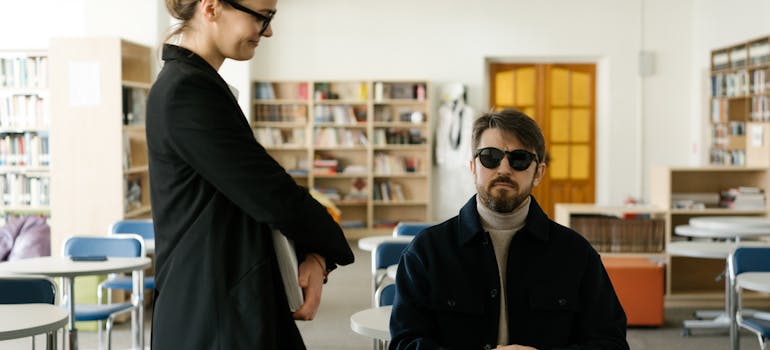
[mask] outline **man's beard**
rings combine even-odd
[[[519,191],[519,185],[507,177],[498,177],[490,182],[486,189],[479,185],[477,185],[477,191],[480,198],[480,201],[493,211],[500,213],[509,213],[517,208],[526,200],[530,193],[534,180],[530,187],[525,189],[525,191]],[[499,189],[496,195],[492,193],[492,187],[498,183],[505,183],[509,184],[513,187],[509,189]],[[515,193],[513,196],[509,196],[509,192]]]

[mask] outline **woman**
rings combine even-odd
[[[353,256],[340,228],[323,207],[292,179],[255,139],[233,93],[217,71],[225,59],[249,60],[261,39],[272,36],[270,22],[275,12],[275,0],[165,0],[172,16],[183,22],[172,34],[178,45],[165,45],[163,49],[164,66],[148,97],[147,127],[152,205],[156,237],[156,277],[157,287],[153,319],[152,344],[154,349],[305,349],[293,319],[309,320],[313,318],[320,302],[322,285],[328,272],[336,266],[353,263]],[[299,279],[305,295],[305,304],[291,316],[276,263],[270,228],[276,228],[294,241],[300,258]]]

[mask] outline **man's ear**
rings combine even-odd
[[[476,158],[471,158],[469,161],[469,166],[472,174],[475,179],[476,176],[475,159]]]
[[[543,162],[541,162],[537,164],[535,175],[533,181],[533,186],[536,186],[541,182],[544,175],[546,168],[546,164]]]

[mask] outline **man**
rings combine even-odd
[[[483,114],[474,122],[472,138],[473,155],[470,165],[478,193],[470,199],[457,216],[421,232],[404,252],[400,260],[396,282],[397,291],[390,322],[392,349],[629,349],[625,338],[626,318],[598,254],[581,235],[550,220],[530,194],[533,187],[539,184],[546,168],[544,138],[537,124],[525,114],[514,110]]]

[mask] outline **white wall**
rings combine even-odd
[[[708,73],[710,68],[710,50],[730,46],[734,44],[770,34],[770,3],[766,0],[736,0],[732,1],[710,0],[694,0],[692,29],[693,37],[689,60],[691,73],[690,84],[690,96],[691,114],[689,119],[692,143],[701,145],[697,153],[690,158],[690,164],[703,164],[708,162],[709,132],[707,124],[709,93]]]
[[[437,83],[459,81],[468,85],[470,104],[478,110],[486,110],[484,62],[486,58],[537,59],[596,61],[599,65],[598,90],[605,95],[599,97],[597,119],[597,201],[601,203],[619,203],[628,195],[641,196],[643,165],[641,159],[640,79],[637,73],[638,53],[640,49],[641,0],[633,1],[596,0],[570,1],[487,0],[471,4],[466,1],[428,0],[419,1],[329,0],[323,1],[295,0],[280,2],[274,26],[275,37],[264,41],[253,62],[252,75],[255,79],[382,79],[421,78]],[[435,191],[434,203],[450,203],[454,208],[442,208],[434,215],[438,220],[453,215],[473,191],[472,183],[461,190]],[[453,177],[458,175],[442,172],[434,177]],[[663,0],[653,10],[663,12]]]
[[[0,45],[0,49],[48,49],[50,36],[79,36],[85,34],[85,21],[84,0],[26,0],[22,1],[8,0],[0,0]]]

